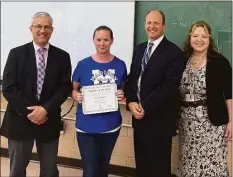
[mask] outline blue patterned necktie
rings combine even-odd
[[[38,54],[38,59],[37,74],[37,96],[39,100],[41,93],[44,80],[45,74],[45,61],[44,54],[46,50],[46,48],[41,48],[37,50]]]
[[[143,68],[143,72],[144,70],[144,68],[148,62],[150,58],[151,51],[153,46],[153,43],[150,42],[147,47],[144,53],[143,60],[143,65],[144,63]]]
[[[139,102],[141,101],[140,94],[141,78],[144,71],[145,67],[148,62],[150,58],[151,51],[152,49],[153,43],[149,42],[151,43],[148,44],[143,56],[141,66],[141,71],[138,79],[137,88],[138,86],[137,91],[137,95]]]

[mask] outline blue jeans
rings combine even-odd
[[[110,158],[111,160],[111,155],[117,139],[119,135],[120,129],[118,131],[110,133],[100,134],[94,134],[77,132],[77,139],[80,152],[83,165],[83,177],[108,177]]]

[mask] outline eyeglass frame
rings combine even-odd
[[[53,27],[52,26],[44,25],[46,26],[38,25],[31,25],[31,26],[40,31],[43,29],[45,30],[43,31],[48,31],[48,32],[53,30]]]

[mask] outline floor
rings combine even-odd
[[[82,177],[82,170],[78,169],[64,167],[62,166],[58,166],[60,175],[62,177]],[[39,176],[39,164],[36,162],[30,162],[30,163],[27,169],[27,177],[32,177]],[[9,175],[9,160],[10,159],[1,157],[1,162],[0,160],[1,168],[0,170],[1,172],[0,176],[3,177],[8,177]],[[111,177],[118,177],[120,176],[110,175],[108,176]]]

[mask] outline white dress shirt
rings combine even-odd
[[[152,47],[150,55],[150,58],[152,54],[157,47],[163,39],[164,37],[164,35],[162,35],[162,36],[155,40],[151,42],[152,41],[148,40],[148,45],[150,42],[154,44]]]

